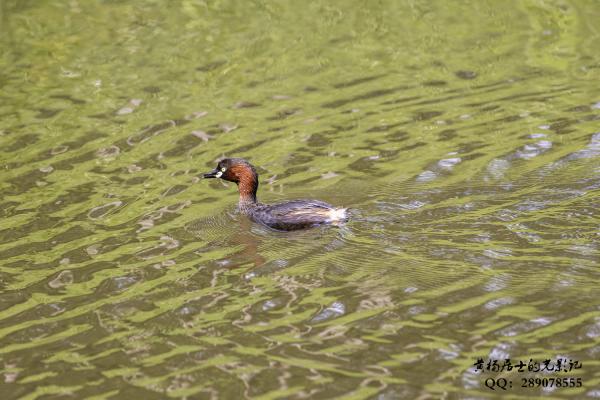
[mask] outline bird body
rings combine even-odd
[[[274,229],[288,231],[307,228],[324,224],[334,224],[346,221],[348,217],[346,208],[337,208],[323,201],[299,199],[270,205],[262,204],[257,201],[256,193],[258,188],[258,175],[254,167],[244,159],[236,158],[229,158],[220,161],[214,170],[203,175],[204,178],[218,178],[237,183],[239,192],[239,208],[241,212],[247,215],[254,221]]]

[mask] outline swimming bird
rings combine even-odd
[[[203,178],[220,178],[237,184],[239,193],[239,210],[250,217],[254,221],[276,230],[288,231],[307,228],[325,224],[336,224],[348,220],[348,213],[346,208],[337,208],[325,202],[317,200],[294,200],[270,205],[258,203],[256,195],[259,183],[259,176],[255,169],[247,160],[240,158],[227,158],[220,161],[214,170],[203,174]]]

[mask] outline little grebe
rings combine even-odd
[[[343,208],[335,208],[330,204],[316,200],[296,200],[270,205],[261,204],[257,202],[256,194],[259,182],[256,170],[249,162],[240,158],[229,158],[221,160],[213,171],[203,174],[203,178],[218,178],[237,183],[239,191],[239,208],[241,212],[247,215],[254,221],[274,229],[288,231],[306,228],[324,224],[337,223],[347,220],[347,210]]]

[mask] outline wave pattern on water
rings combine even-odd
[[[497,4],[475,7],[466,3],[405,6],[289,3],[288,10],[229,2],[204,6],[181,0],[168,12],[154,5],[87,3],[44,4],[0,2],[1,35],[0,176],[0,395],[3,399],[54,396],[240,398],[371,398],[482,397],[490,394],[472,367],[477,358],[565,358],[583,361],[584,388],[549,391],[514,389],[515,395],[598,397],[589,384],[600,378],[591,365],[600,349],[599,261],[600,158],[598,56],[591,45],[598,40],[594,16],[565,3],[559,12],[536,6]],[[289,233],[276,232],[252,223],[235,211],[236,185],[198,178],[224,155],[250,158],[261,174],[260,198],[266,202],[310,196],[349,208],[353,219],[344,226]],[[457,20],[473,28],[466,37]]]

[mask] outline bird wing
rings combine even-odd
[[[327,220],[333,207],[327,203],[315,200],[296,200],[292,201],[270,205],[264,205],[260,207],[253,213],[256,220],[264,224],[273,228],[286,230],[300,228],[322,223]]]
[[[332,206],[324,202],[316,200],[295,200],[293,201],[278,203],[271,205],[266,205],[260,208],[263,210],[279,217],[284,217],[290,215],[304,215],[312,213],[318,213],[327,212],[333,208]]]

